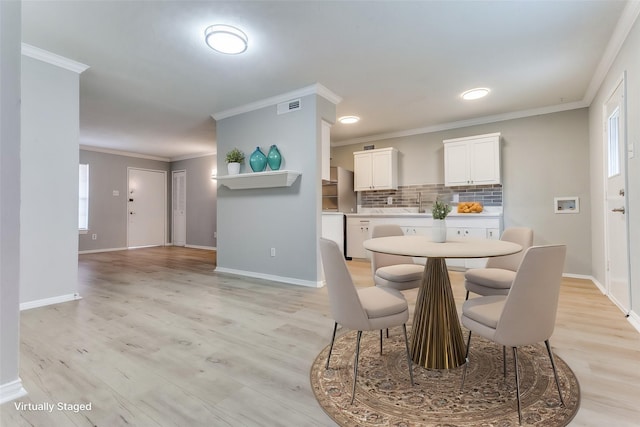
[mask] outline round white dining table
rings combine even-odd
[[[479,258],[509,255],[522,251],[522,247],[515,243],[499,240],[466,238],[437,243],[432,241],[428,236],[412,235],[384,237],[369,239],[364,242],[365,249],[375,252],[398,255],[427,258],[421,284],[416,302],[411,330],[411,355],[414,362],[423,367],[431,369],[452,369],[465,363],[465,346],[445,260],[447,258]]]

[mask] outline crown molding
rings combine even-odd
[[[640,1],[628,1],[620,17],[603,55],[593,76],[583,99],[586,103],[590,105],[598,91],[624,43],[640,13]]]
[[[332,92],[321,84],[317,83],[312,85],[296,90],[272,97],[261,100],[241,106],[215,113],[210,116],[217,121],[223,119],[263,108],[285,102],[295,98],[316,94],[335,104],[342,102],[342,98]]]
[[[364,143],[387,139],[411,136],[467,127],[470,126],[486,124],[527,117],[584,108],[590,105],[582,100],[577,102],[567,103],[551,106],[513,112],[476,118],[446,123],[425,127],[362,137],[330,143],[333,147]]]
[[[80,74],[89,68],[88,65],[78,62],[31,45],[22,42],[21,47],[21,51],[22,55],[71,71]]]
[[[217,155],[217,151],[213,151],[215,152],[211,152],[196,154],[190,154],[174,157],[170,159],[172,162],[192,159],[210,156],[215,156]]]
[[[78,147],[82,150],[122,156],[138,158],[160,161],[167,162],[173,161],[169,158],[162,157],[124,151],[112,149],[93,146],[83,145],[82,144]]]

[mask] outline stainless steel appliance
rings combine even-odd
[[[353,189],[353,172],[340,167],[330,167],[330,181],[323,180],[322,187],[322,208],[323,212],[322,231],[322,236],[335,241],[344,252],[345,258],[350,259],[346,257],[346,220],[345,213],[356,213],[356,194]]]
[[[330,181],[323,180],[322,187],[322,210],[327,211],[347,213],[356,213],[356,194],[353,189],[353,172],[340,167],[330,167]]]

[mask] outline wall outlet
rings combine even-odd
[[[91,237],[92,240],[97,240],[97,234],[92,234]]]
[[[387,199],[387,203],[388,205],[392,205],[393,204],[393,200],[392,196],[389,196]]]
[[[214,231],[213,236],[215,238],[217,238],[217,231]]]
[[[270,255],[271,257],[275,257],[276,255],[276,250],[275,248],[271,248],[270,251]]]

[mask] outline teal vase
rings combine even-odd
[[[264,153],[260,149],[260,147],[256,147],[256,150],[251,154],[249,164],[250,162],[251,169],[255,172],[261,172],[265,170],[267,165],[267,158]]]
[[[270,149],[267,156],[267,162],[270,168],[270,169],[275,171],[279,169],[281,165],[282,159],[281,155],[276,145],[271,145]]]

